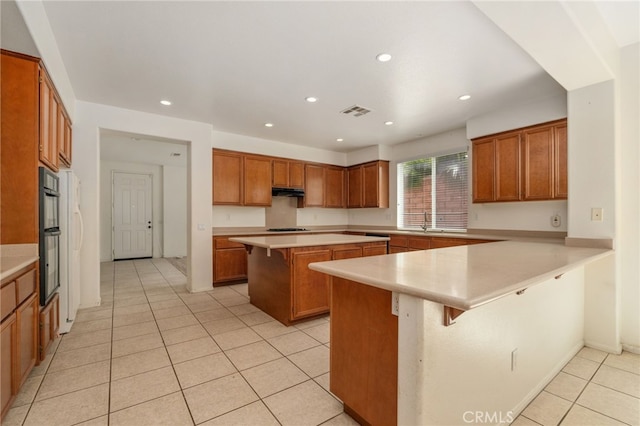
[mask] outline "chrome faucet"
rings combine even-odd
[[[421,227],[422,228],[424,232],[426,232],[428,228],[427,221],[427,213],[425,210],[424,215],[423,223]]]

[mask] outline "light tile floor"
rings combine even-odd
[[[287,328],[248,303],[247,284],[216,288],[206,293],[191,294],[186,291],[184,276],[164,259],[102,263],[101,284],[102,306],[79,311],[71,332],[58,339],[44,363],[33,370],[2,424],[7,425],[230,425],[341,425],[356,424],[343,410],[342,403],[329,393],[329,317]],[[621,355],[613,355],[584,347],[519,416],[512,425],[640,425],[640,356],[625,352]]]

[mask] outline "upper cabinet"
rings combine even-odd
[[[71,140],[71,123],[67,113],[44,67],[40,64],[39,73],[39,126],[40,130],[39,135],[39,159],[41,163],[54,171],[58,171],[60,161],[67,167],[71,167],[72,138]]]
[[[354,166],[348,168],[348,177],[347,208],[353,208],[370,207],[389,208],[389,162],[379,160]]]
[[[270,158],[243,154],[237,152],[218,150],[212,150],[212,166],[213,192],[212,197],[214,205],[267,206],[271,206],[271,196],[272,166]]]
[[[325,207],[332,208],[343,208],[346,206],[345,193],[346,182],[345,175],[345,169],[342,167],[327,166],[325,172],[325,180],[324,184],[325,186],[324,190],[325,194]]]
[[[310,164],[305,164],[305,186],[304,207],[325,207],[325,167],[320,165]]]
[[[272,163],[272,187],[294,188],[303,189],[304,187],[304,163],[300,161],[296,161],[279,158],[275,158]]]
[[[306,163],[301,161],[216,149],[212,149],[213,205],[261,206],[272,206],[272,187],[304,189],[304,197],[298,198],[298,207],[350,208],[372,207],[389,208],[389,162],[378,160],[347,168],[328,164]]]
[[[565,119],[473,140],[473,203],[563,199],[567,199],[567,127]]]
[[[243,197],[242,191],[243,175],[243,156],[239,153],[215,150],[213,150],[212,155],[213,202],[214,205],[242,205]]]
[[[272,198],[272,160],[266,157],[252,156],[244,156],[244,166],[243,199],[243,205],[248,206],[271,206]]]
[[[2,144],[0,183],[0,191],[2,198],[0,205],[0,243],[5,244],[38,243],[38,166],[42,165],[54,171],[58,171],[60,155],[64,156],[64,165],[71,165],[71,122],[41,61],[37,58],[2,50],[1,55],[1,123],[0,127]]]

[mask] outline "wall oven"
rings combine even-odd
[[[40,266],[40,305],[45,306],[52,297],[57,289],[60,285],[60,266],[59,253],[60,249],[59,242],[60,231],[59,218],[59,183],[57,175],[43,167],[39,167],[39,244]]]

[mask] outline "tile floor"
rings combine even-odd
[[[216,288],[206,293],[190,294],[185,289],[185,277],[164,259],[102,263],[101,284],[102,306],[79,311],[72,331],[58,339],[45,362],[33,370],[4,421],[3,425],[213,425],[335,425],[356,424],[343,410],[341,402],[328,392],[329,350],[329,318],[324,318],[287,328],[248,303],[247,284]],[[640,425],[640,356],[628,353],[616,356],[585,347],[514,421],[513,425]]]

